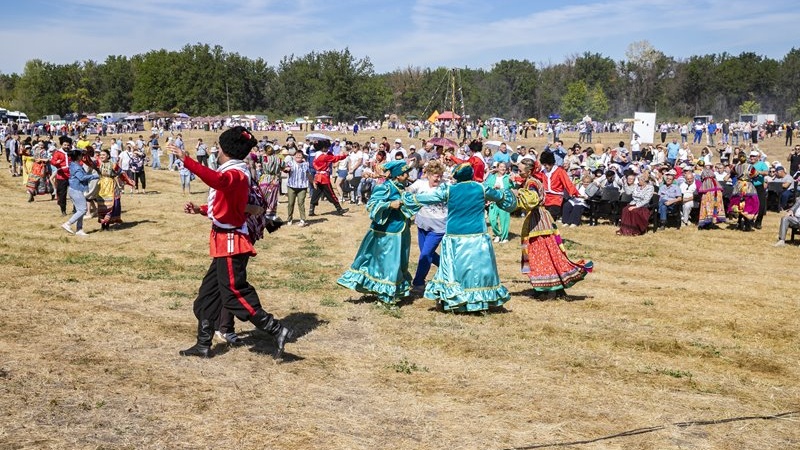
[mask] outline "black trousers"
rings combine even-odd
[[[141,187],[142,189],[146,189],[146,177],[144,169],[140,172],[134,172],[134,177],[135,187],[138,191],[140,183],[141,181]]]
[[[60,208],[62,213],[66,214],[67,197],[67,193],[69,185],[69,181],[66,179],[56,179],[56,191],[57,203]]]
[[[586,206],[580,205],[574,205],[568,201],[566,201],[563,206],[563,223],[568,225],[572,224],[577,225],[581,225],[581,218]]]
[[[765,188],[763,182],[762,184],[755,186],[759,201],[759,212],[757,217],[755,221],[756,224],[760,225],[765,214],[767,210],[767,192]]]
[[[329,182],[326,184],[318,183],[317,188],[313,190],[310,203],[312,209],[317,206],[321,197],[323,197],[333,204],[337,210],[341,208],[339,201],[332,189],[332,187]]]
[[[208,155],[197,155],[197,161],[201,164],[207,167],[208,167]]]
[[[223,308],[231,314],[243,321],[249,321],[262,308],[256,290],[247,280],[246,270],[250,255],[234,255],[232,256],[214,258],[202,282],[193,308],[196,318],[200,321],[207,320],[211,323],[217,323],[221,326],[223,322],[228,322],[231,326],[233,321],[227,313],[220,322],[220,316]]]
[[[562,212],[562,206],[560,205],[549,205],[551,206],[546,206],[546,209],[550,214],[553,218],[553,220],[558,220],[561,218]]]

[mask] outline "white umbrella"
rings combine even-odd
[[[320,133],[310,133],[305,136],[305,138],[310,140],[311,141],[319,141],[324,140],[333,141],[333,140],[330,136]]]
[[[493,150],[498,150],[500,146],[503,142],[495,140],[489,140],[491,141],[487,141],[483,142],[483,146],[489,148]]]

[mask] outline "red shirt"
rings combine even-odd
[[[555,167],[551,172],[542,172],[543,177],[536,177],[543,180],[543,186],[545,193],[544,206],[558,206],[562,205],[563,199],[563,193],[565,190],[573,197],[578,196],[579,192],[570,179],[566,171],[561,167]]]
[[[247,237],[246,218],[245,210],[248,203],[250,181],[245,163],[234,160],[226,162],[216,171],[209,168],[199,163],[187,156],[184,160],[184,166],[202,180],[211,188],[209,192],[208,204],[201,206],[201,212],[207,215],[212,221],[215,226],[211,232],[209,243],[211,257],[223,257],[240,254],[249,254],[254,257],[256,253]],[[219,231],[221,229],[230,231]]]
[[[314,179],[315,182],[323,184],[330,184],[330,164],[346,159],[348,155],[341,155],[335,156],[330,153],[325,153],[320,155],[315,156],[312,165],[316,172]]]
[[[485,178],[485,164],[483,160],[479,157],[473,155],[465,161],[454,156],[451,156],[451,160],[457,164],[468,163],[472,166],[473,170],[473,181],[483,182]]]
[[[57,180],[67,180],[70,178],[69,165],[69,161],[66,153],[61,149],[56,150],[51,158],[50,164],[57,168],[56,177]]]

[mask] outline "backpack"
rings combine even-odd
[[[253,244],[264,237],[264,231],[271,233],[280,228],[284,223],[279,221],[274,221],[266,217],[266,215],[263,211],[260,215],[253,215],[247,214],[246,221],[248,232],[248,240]],[[266,212],[268,205],[266,199],[257,182],[251,181],[248,196],[248,204],[259,206]]]

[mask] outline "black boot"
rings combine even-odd
[[[273,316],[262,309],[260,309],[250,320],[257,328],[270,334],[276,338],[276,349],[272,357],[276,359],[280,358],[284,350],[285,343],[290,340],[293,334],[292,330],[283,325],[276,319]]]
[[[340,215],[342,215],[349,211],[349,209],[347,208],[342,208],[340,204],[337,204],[336,206],[336,210],[337,209],[335,214]]]
[[[309,216],[316,216],[315,209],[315,205],[311,205],[309,211]]]
[[[198,323],[197,342],[195,345],[185,350],[182,350],[178,353],[182,356],[195,356],[203,358],[211,358],[213,354],[211,347],[214,330],[210,321],[206,320],[203,320]]]

